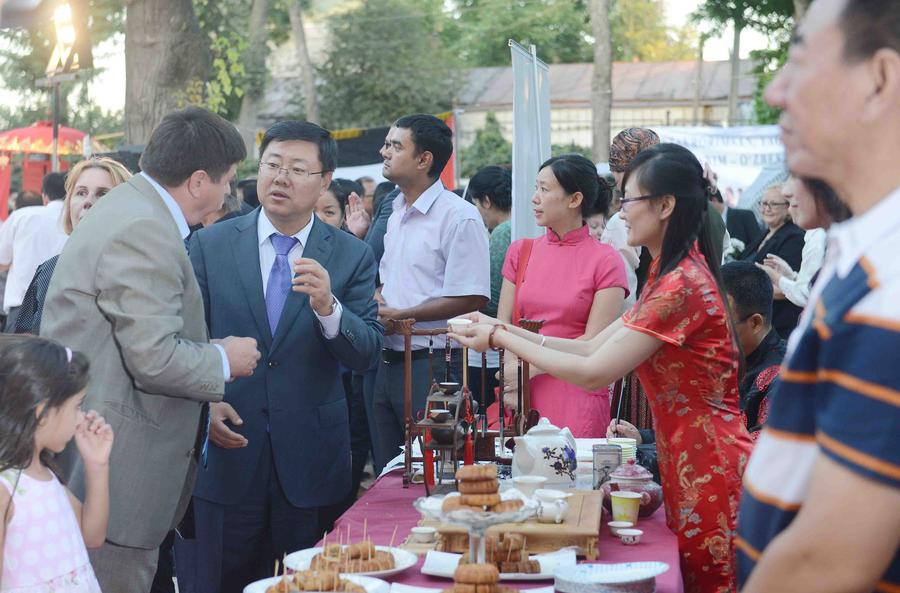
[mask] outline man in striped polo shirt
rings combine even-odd
[[[737,542],[738,577],[743,593],[900,591],[900,254],[900,0],[815,0],[796,31],[787,64],[765,92],[768,103],[783,110],[780,122],[789,167],[796,174],[828,181],[852,210],[854,217],[830,230],[827,260],[800,324],[791,337],[781,381],[771,398],[769,419],[745,473]]]

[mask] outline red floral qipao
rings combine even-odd
[[[659,465],[669,527],[677,533],[685,589],[687,593],[724,593],[736,590],[733,541],[743,472],[753,446],[739,409],[738,356],[730,336],[723,300],[702,255],[695,246],[674,270],[658,278],[658,259],[652,263],[647,282],[638,302],[624,316],[625,326],[662,340],[663,346],[635,370],[648,396],[655,424]]]

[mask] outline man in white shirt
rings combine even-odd
[[[14,211],[0,230],[0,268],[9,270],[3,301],[4,312],[7,316],[6,327],[11,329],[14,325],[17,312],[22,303],[24,296],[38,266],[47,260],[60,253],[67,239],[62,222],[62,211],[65,194],[64,182],[66,176],[61,173],[48,173],[42,182],[42,196],[45,205],[27,207]]]
[[[476,207],[444,188],[438,177],[452,154],[452,132],[444,122],[431,115],[410,115],[398,119],[390,129],[381,152],[384,161],[383,175],[399,186],[401,193],[395,198],[385,240],[385,249],[379,268],[381,284],[379,313],[386,330],[383,357],[375,383],[373,409],[373,441],[376,472],[400,452],[399,447],[404,442],[403,336],[392,334],[392,321],[413,318],[420,329],[446,327],[447,319],[483,308],[490,295],[489,247],[482,219]],[[412,339],[413,357],[413,415],[423,408],[429,384],[429,338],[415,335]],[[436,381],[443,381],[445,376],[445,341],[442,337],[434,340],[431,370]],[[456,348],[451,366],[450,380],[461,380],[461,350]]]

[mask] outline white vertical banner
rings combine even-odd
[[[512,240],[538,236],[544,232],[535,222],[531,202],[539,165],[551,156],[550,125],[549,66],[538,59],[533,44],[529,50],[510,39],[512,67],[514,81],[513,102],[512,199],[511,226]]]

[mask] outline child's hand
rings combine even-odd
[[[96,411],[92,410],[86,413],[81,423],[76,427],[75,440],[77,448],[86,465],[104,465],[108,463],[114,438],[113,429]]]

